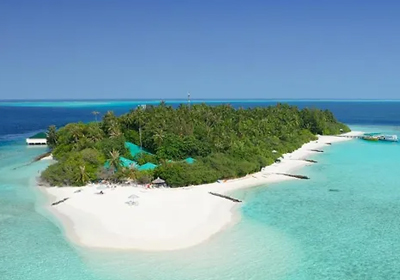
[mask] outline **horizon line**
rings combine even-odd
[[[322,101],[320,102],[329,101],[400,101],[400,99],[380,99],[370,98],[348,99],[322,98],[195,98],[190,100],[191,102],[196,101]],[[64,102],[68,101],[69,102],[102,101],[161,101],[183,101],[187,102],[189,100],[185,98],[150,98],[144,99],[140,98],[134,99],[126,98],[104,99],[102,98],[98,99],[91,98],[87,99],[0,99],[0,102]]]

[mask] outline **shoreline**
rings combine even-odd
[[[319,136],[318,140],[307,143],[292,153],[283,155],[282,161],[263,168],[262,171],[239,178],[225,181],[221,183],[214,183],[180,188],[150,189],[128,186],[119,186],[115,188],[103,189],[104,195],[97,194],[99,185],[93,185],[82,187],[39,187],[49,201],[53,199],[57,201],[69,196],[67,201],[51,207],[51,202],[43,207],[57,220],[68,240],[79,246],[92,249],[158,251],[178,250],[188,248],[203,243],[220,232],[238,223],[241,219],[239,210],[240,204],[208,194],[214,192],[226,195],[236,190],[243,189],[289,180],[298,180],[298,179],[275,173],[291,173],[313,163],[304,160],[310,155],[318,153],[312,150],[321,149],[337,142],[351,141],[350,138],[331,136]],[[128,197],[132,195],[138,196],[133,200],[138,201],[138,205],[127,205]],[[347,135],[358,135],[362,132],[351,132]]]

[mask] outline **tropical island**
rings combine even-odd
[[[154,178],[162,177],[170,187],[178,187],[211,183],[219,180],[236,178],[260,171],[260,169],[273,163],[284,154],[292,152],[306,143],[317,139],[316,135],[334,135],[351,131],[345,124],[338,122],[331,111],[307,108],[300,110],[294,106],[283,104],[262,108],[236,109],[229,105],[211,106],[204,104],[190,106],[182,105],[175,109],[162,102],[157,106],[140,106],[117,118],[111,110],[105,114],[101,121],[97,121],[98,112],[93,112],[97,120],[87,123],[71,123],[57,130],[55,126],[48,127],[47,141],[56,162],[42,172],[41,179],[52,186],[83,186],[90,182],[105,180],[117,182],[128,179],[144,184],[150,183]]]
[[[40,187],[48,199],[47,209],[59,219],[68,238],[78,245],[93,248],[149,250],[173,250],[186,248],[204,242],[217,233],[238,221],[240,217],[234,209],[235,205],[240,205],[241,200],[234,198],[233,191],[256,186],[264,186],[285,180],[298,180],[292,173],[304,166],[314,164],[308,157],[320,152],[334,143],[353,139],[334,135],[350,131],[347,126],[337,121],[330,111],[315,109],[302,109],[284,104],[263,108],[235,109],[229,105],[209,106],[204,104],[174,108],[163,103],[158,106],[140,106],[123,115],[117,117],[111,112],[106,112],[101,121],[97,121],[98,113],[94,112],[95,121],[87,123],[71,123],[57,130],[53,125],[47,132],[47,141],[56,160],[40,176],[53,187]],[[147,184],[157,177],[164,179],[170,188],[148,188]],[[350,132],[354,135],[361,132]]]

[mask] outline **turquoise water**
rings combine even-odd
[[[33,157],[43,152],[46,149],[35,147],[27,147],[22,143],[0,147],[0,243],[0,279],[30,279],[34,280],[45,279],[102,279],[90,277],[91,273],[84,264],[81,257],[76,253],[75,249],[66,242],[61,232],[44,214],[42,207],[44,199],[34,186],[35,180],[39,170],[43,169],[46,164],[42,162],[27,165]]]
[[[358,140],[335,144],[326,148],[325,153],[313,155],[318,162],[297,172],[310,176],[312,180],[301,180],[285,182],[239,191],[235,195],[246,201],[239,210],[242,217],[240,222],[201,245],[184,250],[158,253],[140,252],[121,252],[90,250],[75,247],[66,241],[61,230],[42,206],[47,202],[34,185],[34,178],[46,164],[41,162],[23,166],[33,157],[42,152],[43,148],[29,148],[19,141],[0,147],[0,279],[80,279],[84,280],[167,279],[264,279],[279,280],[338,279],[400,279],[400,241],[400,187],[397,173],[400,154],[400,144],[390,143],[374,143]],[[352,127],[366,131],[398,133],[395,127]]]
[[[300,251],[302,255],[295,273],[288,275],[282,279],[400,279],[400,243],[398,238],[400,231],[400,188],[398,182],[398,158],[400,154],[400,145],[392,143],[373,143],[360,140],[338,144],[328,149],[324,155],[314,156],[319,163],[300,172],[311,177],[310,181],[294,181],[281,183],[265,188],[258,188],[246,193],[251,202],[243,210],[245,217],[277,229],[298,242]],[[338,190],[333,193],[330,189]]]

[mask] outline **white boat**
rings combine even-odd
[[[379,137],[379,140],[386,141],[394,142],[398,142],[398,138],[397,135],[383,135]]]

